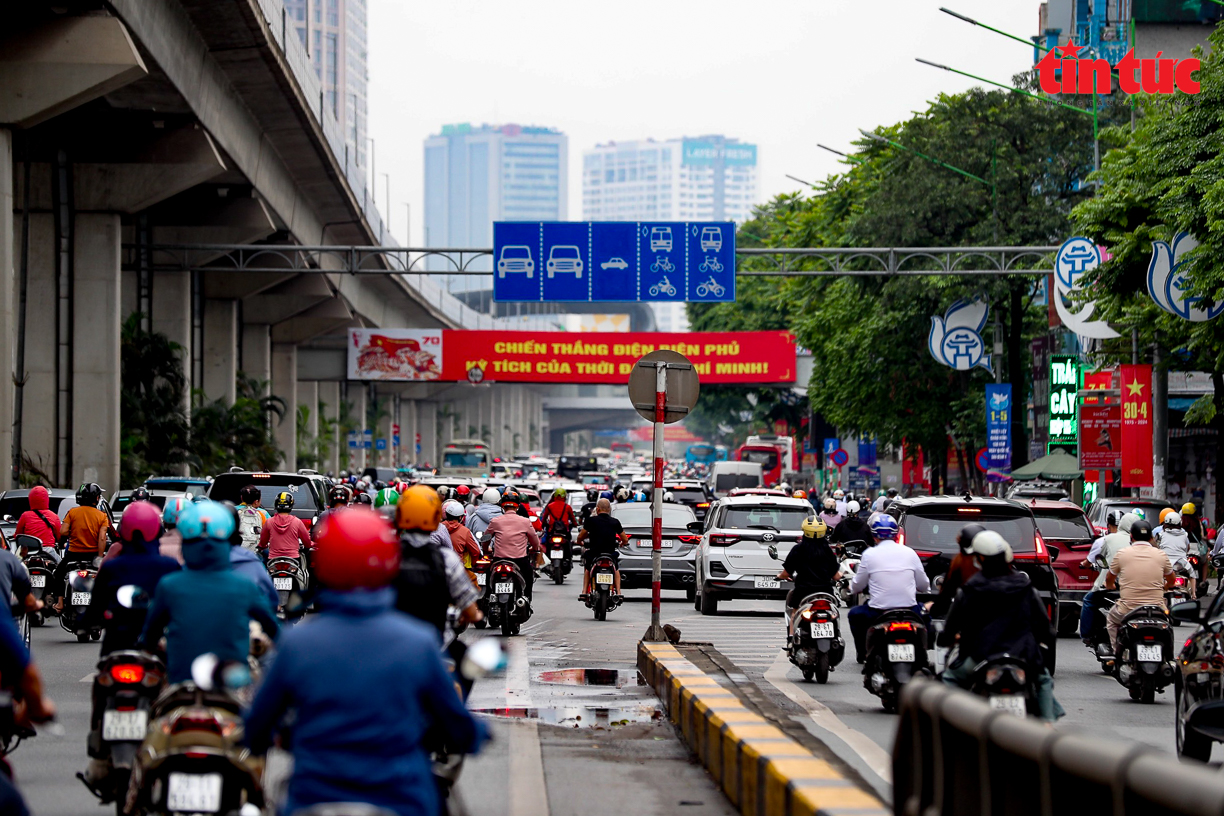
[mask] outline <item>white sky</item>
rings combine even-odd
[[[918,56],[1003,83],[1032,64],[1032,49],[938,11],[941,4],[1022,38],[1037,33],[1038,0],[703,0],[368,0],[371,135],[376,139],[377,202],[387,217],[383,173],[390,173],[390,226],[403,243],[407,201],[412,207],[411,244],[423,243],[423,140],[449,122],[537,125],[560,128],[569,138],[569,219],[581,220],[581,151],[600,142],[719,133],[758,145],[760,204],[780,192],[802,189],[786,173],[812,182],[838,169],[838,157],[816,147],[817,142],[848,152],[858,130],[907,118],[940,92],[959,92],[980,83],[913,62]]]

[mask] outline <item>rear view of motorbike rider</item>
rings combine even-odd
[[[517,491],[510,489],[501,497],[502,515],[495,518],[488,525],[487,531],[493,538],[493,557],[514,561],[523,579],[525,596],[531,601],[533,595],[536,553],[541,551],[540,538],[531,522],[516,512],[523,505]]]
[[[829,528],[836,528],[844,518],[836,509],[836,500],[831,497],[824,500],[820,517]]]
[[[788,553],[783,563],[783,569],[777,576],[779,580],[792,580],[794,585],[787,595],[785,605],[788,624],[788,635],[793,635],[793,612],[804,598],[819,592],[834,595],[834,585],[841,577],[838,560],[828,543],[828,526],[818,517],[813,515],[806,518],[802,523],[803,537]]]
[[[859,517],[861,507],[858,501],[847,501],[847,516],[833,529],[829,539],[830,543],[843,544],[853,541],[861,541],[864,549],[873,541],[868,521]]]
[[[1192,599],[1197,597],[1197,578],[1189,559],[1191,544],[1188,534],[1182,526],[1182,517],[1176,512],[1169,512],[1160,526],[1153,532],[1153,541],[1168,557],[1175,571],[1179,572],[1191,579],[1186,582]]]
[[[337,511],[342,510],[348,507],[349,492],[346,488],[339,486],[333,486],[329,492],[328,497],[328,507],[320,514],[311,529],[312,538],[317,538],[317,532],[324,521]]]
[[[476,622],[483,617],[476,605],[478,593],[458,557],[450,546],[440,547],[431,541],[431,536],[442,523],[442,502],[436,490],[418,483],[404,490],[396,504],[395,525],[400,534],[401,558],[399,572],[391,584],[396,593],[395,605],[397,609],[436,628],[439,644],[446,627],[448,605],[453,605],[460,610],[461,622]]]
[[[495,518],[501,515],[502,511],[498,504],[501,496],[495,487],[488,487],[481,496],[481,502],[470,515],[467,522],[468,529],[476,536],[486,531],[490,522]]]
[[[260,550],[267,550],[268,559],[285,557],[295,559],[304,567],[302,549],[310,549],[313,545],[304,521],[292,515],[295,500],[290,492],[282,492],[277,495],[274,506],[277,514],[263,525],[258,546]]]
[[[925,609],[917,604],[916,593],[929,591],[930,583],[917,552],[895,541],[899,528],[895,519],[885,514],[880,514],[871,521],[871,528],[876,545],[865,550],[848,590],[854,595],[868,589],[870,596],[868,603],[852,607],[847,614],[856,649],[857,661],[864,664],[866,657],[866,633],[879,616],[889,610],[908,609],[923,617]]]
[[[395,591],[389,586],[401,571],[401,548],[390,525],[375,512],[359,508],[330,517],[319,531],[315,573],[324,589],[319,596],[320,613],[309,624],[286,633],[247,715],[245,739],[255,753],[266,753],[286,713],[293,710],[293,774],[289,780],[285,813],[325,803],[367,803],[403,816],[441,812],[424,738],[427,731],[458,752],[474,753],[485,738],[484,728],[466,710],[441,659],[435,632],[429,625],[394,611]]]
[[[564,536],[568,541],[571,537],[572,532],[577,523],[576,516],[567,501],[567,491],[563,488],[556,488],[553,493],[551,500],[545,506],[540,517],[544,536],[557,535]],[[564,549],[564,563],[572,563],[572,547],[567,545]]]
[[[1106,589],[1119,588],[1120,599],[1111,609],[1107,617],[1107,626],[1113,650],[1117,652],[1118,631],[1122,620],[1128,613],[1142,606],[1153,606],[1165,609],[1164,591],[1172,587],[1175,579],[1175,573],[1167,555],[1152,545],[1152,527],[1145,519],[1139,519],[1130,526],[1132,545],[1121,550],[1113,557],[1105,581]]]
[[[1035,693],[1040,719],[1052,723],[1066,714],[1053,695],[1054,680],[1044,666],[1043,649],[1054,648],[1056,633],[1028,576],[1010,566],[1013,556],[1011,547],[1001,535],[991,530],[984,530],[973,535],[969,543],[969,553],[981,570],[966,581],[949,610],[944,630],[939,637],[939,645],[950,646],[959,643],[958,656],[942,674],[943,683],[967,688],[977,664],[994,656],[1006,653],[1025,662],[1036,677]]]
[[[102,492],[98,484],[89,483],[80,485],[76,495],[77,506],[70,509],[65,515],[61,524],[60,543],[67,542],[67,549],[54,574],[55,583],[59,596],[55,604],[57,611],[62,611],[67,573],[76,565],[85,564],[91,566],[96,558],[101,558],[106,550],[110,520],[97,506]]]
[[[947,572],[940,587],[937,599],[929,607],[930,614],[934,617],[945,617],[959,591],[979,570],[978,563],[972,552],[971,545],[974,537],[986,529],[977,523],[964,526],[957,537],[958,551],[951,561]]]
[[[605,491],[601,493],[597,486],[591,486],[586,489],[586,500],[579,513],[579,526],[584,525],[588,518],[595,513],[597,503],[601,496],[607,498],[611,501],[612,497],[611,493]]]

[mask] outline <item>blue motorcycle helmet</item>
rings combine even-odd
[[[870,528],[873,535],[883,540],[894,539],[899,530],[897,522],[891,516],[884,514],[879,514],[870,524]]]
[[[235,516],[225,505],[211,500],[205,500],[182,507],[178,515],[177,528],[184,541],[205,538],[226,542],[235,532]]]

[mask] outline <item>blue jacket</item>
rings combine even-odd
[[[321,613],[285,632],[246,718],[246,741],[257,754],[266,752],[286,711],[296,711],[293,734],[294,767],[284,811],[288,813],[323,802],[362,802],[380,806],[402,816],[431,816],[440,810],[428,754],[421,741],[426,731],[434,728],[454,750],[473,753],[485,737],[485,729],[467,712],[441,659],[435,629],[393,610],[394,593],[388,589],[375,591],[325,592],[320,594]]]
[[[118,588],[127,585],[139,586],[152,597],[163,577],[182,571],[176,559],[162,556],[155,550],[151,551],[144,543],[133,540],[125,543],[119,555],[103,564],[96,578],[87,617],[90,624],[105,628],[105,636],[102,642],[101,655],[115,651],[135,648],[146,619],[146,610],[125,608],[118,603],[116,595]]]
[[[255,553],[240,546],[230,546],[230,559],[232,568],[234,572],[253,581],[264,594],[272,610],[276,610],[279,605],[279,597],[265,565],[261,559]]]
[[[278,626],[273,609],[268,607],[264,594],[252,581],[234,572],[231,567],[228,542],[202,538],[183,541],[183,553],[186,569],[163,578],[157,587],[140,640],[142,648],[153,650],[164,631],[167,639],[167,671],[170,684],[191,680],[191,663],[201,654],[214,653],[221,661],[245,661],[249,653],[249,620],[256,619],[270,636],[275,636]]]

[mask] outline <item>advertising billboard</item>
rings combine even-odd
[[[440,379],[443,356],[443,330],[399,329],[351,329],[348,344],[348,378],[356,380],[411,381],[435,381]]]

